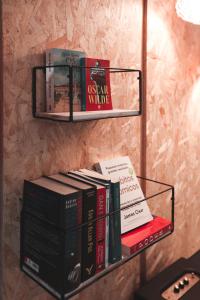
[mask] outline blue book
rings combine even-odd
[[[69,66],[74,66],[73,71],[73,111],[81,111],[81,94],[80,71],[80,58],[85,57],[85,53],[80,51],[62,49],[56,48],[46,49],[46,66],[53,66],[50,68],[46,68],[46,112],[69,112],[70,108],[69,101]],[[53,67],[57,65],[69,65],[67,66]]]

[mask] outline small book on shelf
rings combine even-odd
[[[46,68],[46,112],[54,113],[69,112],[70,103],[69,94],[69,67],[63,65],[73,66],[73,111],[81,111],[81,93],[80,70],[80,58],[84,57],[86,53],[79,51],[62,49],[58,48],[46,49],[46,65],[51,67]],[[58,65],[58,68],[53,66]]]
[[[83,57],[85,58],[81,58],[81,62],[82,70],[81,75],[82,97],[81,105],[82,111],[91,111],[108,110],[112,110],[111,88],[110,83],[110,69],[109,71],[110,64],[109,60],[97,59],[93,58],[89,58]]]
[[[171,232],[172,228],[172,222],[167,219],[161,217],[155,216],[153,220],[148,223],[137,228],[123,235],[122,236],[121,240],[122,244],[122,253],[124,256],[128,256],[138,252],[139,251],[140,251],[161,238],[165,235]]]
[[[24,181],[23,202],[23,207],[21,215],[21,230],[20,261],[21,269],[28,275],[57,297],[61,298],[63,294],[68,293],[80,285],[81,279],[81,230],[77,228],[82,222],[82,202],[81,193],[78,189],[56,182],[44,177],[30,181]]]
[[[152,220],[153,218],[151,214],[150,210],[146,201],[143,201],[145,198],[136,175],[132,164],[128,156],[124,156],[100,162],[95,165],[96,170],[104,175],[108,176],[113,179],[119,180],[120,184],[120,198],[121,220],[121,232],[122,234],[127,232]],[[139,201],[142,201],[136,204],[134,204]]]
[[[109,214],[107,218],[107,228],[108,241],[107,245],[108,257],[108,263],[111,264],[115,263],[121,259],[121,233],[120,210],[120,190],[119,181],[110,179],[108,176],[105,176],[93,170],[85,169],[80,169],[80,172],[85,176],[91,180],[102,184],[106,187],[107,193],[107,214]]]
[[[82,269],[81,273],[83,282],[93,276],[96,272],[96,222],[92,220],[96,219],[96,186],[91,184],[85,183],[80,180],[70,177],[66,174],[62,173],[63,174],[56,174],[47,177],[56,181],[73,187],[80,190],[82,193],[82,222],[83,226],[81,231],[82,233],[82,247],[81,251],[82,253],[82,260],[81,258],[82,265]]]

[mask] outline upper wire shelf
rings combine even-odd
[[[87,69],[92,67],[63,65],[55,65],[53,66],[37,66],[32,69],[32,109],[33,117],[43,119],[65,122],[76,122],[111,118],[126,117],[138,116],[142,114],[142,71],[137,69],[115,68],[103,68],[109,71],[111,84],[111,90],[113,109],[109,110],[81,111],[74,111],[74,74],[75,70],[81,72],[82,69]],[[67,111],[51,112],[46,112],[46,89],[45,89],[47,82],[46,75],[47,69],[52,68],[65,68],[69,78],[68,95],[68,104]],[[124,91],[124,95],[121,95],[122,91]],[[95,70],[95,67],[91,68]]]

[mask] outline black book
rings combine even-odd
[[[81,180],[70,178],[67,174],[63,173],[62,174],[58,174],[47,177],[52,179],[74,187],[82,191],[82,224],[83,222],[82,231],[82,270],[81,275],[83,282],[93,276],[96,272],[96,223],[94,220],[96,217],[96,186],[91,184],[83,183]]]
[[[49,179],[45,177],[41,177],[37,179],[30,181],[24,180],[23,197],[23,210],[36,216],[51,224],[59,227],[65,229],[69,226],[73,225],[77,225],[78,222],[82,222],[79,217],[82,203],[82,195],[79,189],[74,188]],[[74,203],[78,205],[73,206]]]
[[[56,296],[60,297],[78,287],[81,281],[81,234],[80,225],[82,221],[82,206],[81,194],[79,190],[51,180],[44,177],[31,181],[25,181],[24,186],[24,197],[23,208],[21,216],[21,253],[20,257],[21,269],[27,274]]]
[[[106,189],[105,185],[95,181],[85,176],[81,173],[77,171],[71,171],[66,174],[72,178],[78,179],[84,182],[95,185],[97,190],[96,209],[96,219],[97,217],[96,224],[96,273],[100,272],[101,271],[106,268],[105,267],[107,262],[106,259],[107,259],[106,254],[107,239],[106,232],[107,228],[106,219]]]

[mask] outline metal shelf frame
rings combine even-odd
[[[138,110],[125,110],[120,113],[118,110],[114,110],[108,113],[105,109],[103,115],[101,110],[99,114],[97,110],[93,117],[86,111],[81,113],[85,116],[81,117],[81,115],[77,118],[73,109],[73,78],[74,70],[78,68],[81,73],[81,69],[85,68],[86,69],[93,68],[102,69],[98,67],[75,66],[65,65],[54,65],[52,66],[37,66],[32,69],[32,114],[34,118],[46,119],[58,122],[78,122],[83,121],[104,119],[111,118],[123,117],[140,116],[142,113],[142,71],[138,69],[116,68],[102,68],[105,70],[109,70],[109,74],[116,73],[136,73],[138,82]],[[37,77],[38,72],[41,71],[46,75],[46,69],[51,68],[68,68],[69,72],[69,111],[66,117],[60,118],[52,113],[37,113],[37,87],[38,86]],[[111,89],[112,91],[112,86]]]
[[[28,270],[22,270],[30,277],[45,289],[51,294],[58,299],[64,300],[69,299],[94,283],[111,272],[129,261],[139,254],[146,250],[148,248],[162,240],[173,233],[174,229],[174,217],[175,197],[175,193],[174,186],[159,181],[137,176],[139,180],[144,180],[142,181],[159,185],[163,188],[159,191],[151,194],[143,199],[132,204],[126,206],[118,210],[116,210],[101,217],[90,220],[90,223],[97,222],[97,221],[107,217],[112,216],[117,213],[121,211],[134,206],[144,201],[148,201],[151,199],[155,200],[159,195],[163,194],[167,195],[168,192],[170,192],[170,198],[171,202],[170,209],[170,213],[171,229],[167,233],[153,241],[149,243],[140,250],[130,256],[124,257],[119,261],[115,263],[110,265],[105,269],[92,277],[86,281],[82,282],[78,287],[69,293],[65,294],[60,298],[51,292],[51,289],[48,289],[45,284],[43,285],[41,281],[37,280],[36,276]],[[81,230],[83,227],[88,225],[88,223],[82,223],[81,225],[70,227],[66,229],[69,234],[74,230]]]

